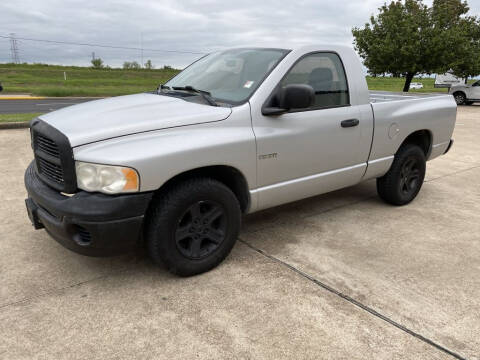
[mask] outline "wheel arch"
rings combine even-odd
[[[406,144],[411,144],[418,145],[423,151],[427,160],[430,155],[432,148],[432,140],[433,140],[431,131],[427,129],[423,129],[421,130],[417,130],[408,135],[402,142],[397,150]]]
[[[464,95],[466,98],[466,93],[464,89],[456,89],[458,90],[454,90],[452,93],[452,95],[455,95],[456,93],[460,93]]]
[[[234,167],[226,165],[211,165],[192,169],[179,173],[168,180],[155,191],[158,195],[168,190],[175,185],[188,179],[201,177],[214,179],[226,185],[234,194],[238,200],[243,213],[247,212],[251,203],[250,194],[247,180],[243,173]]]

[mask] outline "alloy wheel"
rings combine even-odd
[[[401,169],[400,176],[400,189],[403,194],[408,195],[416,191],[419,183],[420,177],[420,170],[418,160],[412,156],[407,158],[403,165]]]
[[[224,208],[218,203],[211,201],[198,201],[190,206],[181,217],[177,225],[175,232],[175,239],[177,248],[182,255],[190,259],[199,259],[206,258],[218,249],[226,237],[227,219]]]

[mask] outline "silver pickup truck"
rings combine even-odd
[[[31,122],[31,138],[35,158],[26,171],[25,182],[28,193],[26,201],[29,216],[36,229],[45,228],[50,235],[65,246],[81,254],[98,256],[118,253],[143,245],[155,262],[164,264],[172,272],[184,276],[205,272],[219,264],[230,252],[239,233],[242,215],[357,184],[376,177],[379,196],[389,204],[404,206],[415,198],[423,183],[427,161],[446,153],[451,148],[456,116],[456,103],[451,95],[414,97],[382,93],[369,93],[361,63],[352,49],[338,46],[306,46],[293,49],[269,48],[238,48],[210,54],[192,64],[154,92],[105,99],[77,105],[41,116]]]

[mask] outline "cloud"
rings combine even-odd
[[[234,46],[267,46],[288,47],[300,44],[323,43],[352,44],[351,27],[363,25],[384,1],[380,0],[354,1],[350,0],[322,1],[307,0],[299,1],[246,0],[242,1],[198,0],[135,0],[103,0],[63,0],[1,0],[0,5],[0,36],[15,32],[17,37],[47,39],[72,42],[79,42],[131,47],[140,47],[143,38],[143,48],[201,52],[208,52]],[[111,66],[120,66],[125,61],[141,61],[140,51],[64,45],[58,45],[27,41],[19,41],[21,61],[63,64],[89,65],[92,51]],[[151,59],[155,66],[171,65],[182,67],[196,59],[198,55],[155,52],[144,50],[144,61]],[[10,61],[9,39],[0,39],[0,62]],[[471,13],[479,13],[480,5],[471,0]]]

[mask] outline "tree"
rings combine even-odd
[[[432,16],[437,27],[442,27],[448,39],[446,46],[447,59],[454,74],[467,80],[471,76],[475,76],[480,74],[480,20],[476,17],[467,15],[469,9],[467,3],[460,0],[434,0],[432,10]],[[447,50],[454,48],[455,52]]]
[[[104,67],[103,60],[100,58],[95,58],[91,60],[92,66],[94,68],[99,69]]]
[[[154,67],[150,59],[144,64],[145,69],[146,69],[150,70],[154,68]]]
[[[462,78],[467,82],[468,78],[480,75],[480,22],[477,20],[475,26],[471,23],[465,23],[460,26],[460,36],[467,39],[461,42],[456,55],[457,55],[453,60],[450,67],[455,75]]]
[[[140,69],[140,64],[138,62],[134,61],[132,62],[124,62],[123,67],[123,69]]]
[[[448,29],[452,28],[456,25],[462,20],[462,16],[468,13],[469,9],[468,4],[459,0],[434,0],[431,10],[431,14],[434,24],[438,27],[442,29]]]
[[[405,76],[406,80],[403,91],[408,91],[413,77],[419,73],[443,73],[451,68],[460,71],[460,67],[467,68],[470,73],[473,66],[470,61],[465,59],[466,53],[471,54],[475,51],[472,40],[472,35],[479,26],[476,18],[464,16],[468,11],[467,3],[460,0],[435,0],[431,8],[423,4],[422,0],[397,0],[383,6],[379,10],[379,15],[370,17],[370,23],[366,23],[364,29],[356,28],[352,29],[355,47],[364,61],[370,72],[375,74],[386,73]],[[470,58],[478,58],[477,55]]]

